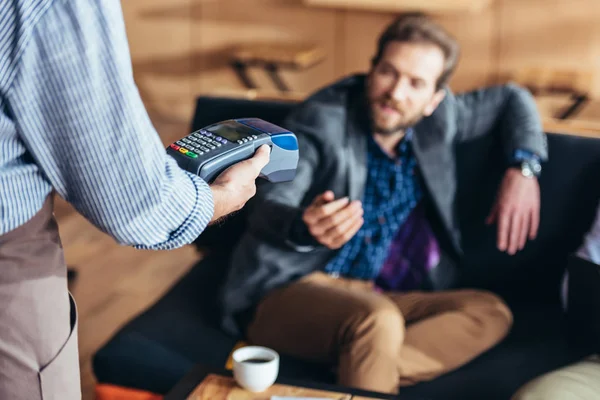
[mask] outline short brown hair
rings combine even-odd
[[[372,61],[374,67],[380,60],[388,43],[393,41],[414,43],[418,42],[425,43],[430,43],[437,46],[443,51],[445,59],[444,68],[436,84],[438,90],[446,85],[458,62],[460,49],[457,41],[449,33],[423,13],[417,12],[406,13],[401,15],[385,29],[379,38],[377,52]]]

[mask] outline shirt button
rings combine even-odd
[[[372,236],[369,235],[365,236],[364,241],[366,244],[370,244],[371,242],[371,237]]]
[[[383,225],[386,222],[386,218],[383,216],[379,216],[378,218],[378,222]]]

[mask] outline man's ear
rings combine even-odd
[[[424,116],[430,116],[435,110],[442,101],[444,98],[446,93],[444,89],[439,89],[433,96],[429,103],[426,106],[424,110]]]

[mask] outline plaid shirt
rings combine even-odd
[[[418,178],[418,165],[411,146],[412,130],[408,129],[405,136],[398,146],[398,156],[394,159],[387,156],[369,134],[368,144],[368,175],[365,190],[362,201],[364,212],[364,224],[353,238],[344,245],[333,259],[325,267],[326,272],[335,276],[343,276],[358,279],[374,279],[379,273],[388,255],[390,245],[396,234],[414,208],[422,197],[422,193]]]

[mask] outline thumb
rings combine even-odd
[[[256,167],[261,170],[269,163],[270,159],[271,148],[267,145],[261,145],[255,153],[251,160]]]
[[[313,203],[314,206],[320,206],[329,202],[333,201],[335,198],[333,191],[329,190],[316,197]]]
[[[254,172],[254,175],[258,176],[262,170],[268,163],[270,159],[270,147],[267,145],[261,145],[257,150],[252,157],[244,161],[239,162],[236,166],[242,166],[251,167]]]
[[[321,197],[324,202],[330,202],[334,200],[335,198],[333,191],[329,190],[325,192],[324,192]]]

